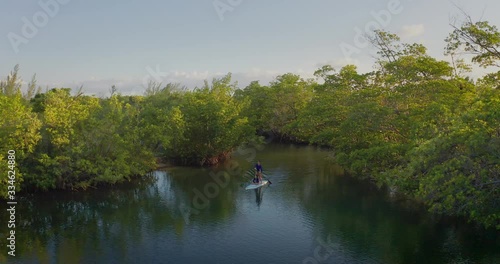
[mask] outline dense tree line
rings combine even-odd
[[[135,175],[142,175],[156,168],[158,158],[169,159],[181,164],[206,166],[215,164],[226,159],[235,148],[246,142],[253,140],[256,136],[246,117],[241,115],[241,110],[246,106],[233,98],[235,87],[229,75],[219,79],[214,79],[212,83],[190,91],[177,89],[178,85],[170,84],[161,89],[150,91],[144,96],[124,96],[115,93],[108,98],[99,98],[81,93],[72,94],[69,88],[55,88],[42,93],[22,94],[17,65],[6,82],[2,82],[0,98],[1,127],[0,132],[1,142],[0,151],[6,154],[0,156],[2,179],[1,184],[2,196],[6,198],[8,181],[7,175],[8,165],[7,154],[9,150],[16,150],[17,173],[15,181],[16,187],[26,190],[73,189],[84,189],[101,184],[112,184],[126,180]]]
[[[315,72],[316,77],[322,80],[322,84],[303,80],[296,76],[288,74],[279,77],[268,86],[262,86],[255,82],[237,93],[237,100],[250,100],[250,105],[246,112],[251,124],[261,130],[279,134],[284,139],[327,146],[334,150],[336,162],[345,168],[354,176],[370,180],[393,191],[426,203],[432,211],[449,215],[464,216],[488,226],[500,227],[500,72],[487,74],[475,81],[465,75],[473,69],[457,54],[472,53],[472,62],[484,67],[497,67],[500,60],[500,34],[497,29],[486,22],[473,22],[469,19],[459,27],[455,27],[447,40],[446,54],[450,55],[451,62],[438,60],[428,55],[426,47],[420,44],[402,43],[397,35],[377,30],[369,40],[379,50],[374,72],[359,73],[354,65],[348,65],[338,70],[328,65]]]
[[[225,160],[237,146],[256,140],[257,136],[271,133],[281,140],[322,145],[332,148],[337,162],[355,176],[371,180],[379,185],[426,203],[433,211],[450,215],[464,216],[488,226],[500,227],[500,72],[488,74],[476,80],[466,77],[471,68],[459,55],[465,53],[473,54],[472,62],[482,67],[497,67],[500,59],[500,34],[494,25],[468,20],[457,26],[447,39],[446,53],[450,56],[451,62],[439,60],[428,55],[426,47],[420,44],[402,43],[397,35],[376,30],[370,40],[379,51],[373,72],[359,73],[354,65],[347,65],[338,70],[328,65],[315,71],[316,80],[306,80],[295,74],[280,75],[266,86],[256,81],[239,90],[229,74],[192,90],[177,84],[162,85],[151,83],[143,96],[121,96],[113,86],[111,97],[98,98],[62,88],[40,92],[34,76],[26,93],[22,95],[17,65],[6,81],[0,82],[0,141],[1,154],[14,148],[19,171],[15,184],[20,189],[83,189],[101,184],[113,184],[154,169],[158,157],[188,165],[213,165]],[[6,155],[0,155],[1,190],[4,197],[8,181],[6,177],[8,166]]]

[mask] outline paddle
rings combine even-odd
[[[266,175],[265,177],[263,173],[262,172],[263,178],[266,178],[264,179],[268,180],[270,186],[272,183],[268,177]]]

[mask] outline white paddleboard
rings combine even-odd
[[[253,183],[249,185],[245,188],[247,190],[256,189],[261,187],[269,183],[268,180],[263,180],[261,183],[257,184]]]

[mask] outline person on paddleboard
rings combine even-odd
[[[259,160],[255,166],[256,173],[255,174],[254,182],[259,183],[263,182],[262,181],[262,173],[263,169],[261,164]]]

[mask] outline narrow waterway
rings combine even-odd
[[[328,152],[315,147],[301,147],[290,145],[268,145],[258,149],[244,149],[229,162],[214,169],[190,168],[172,168],[154,173],[144,180],[110,188],[71,193],[57,192],[27,196],[20,200],[17,208],[16,257],[7,257],[6,237],[7,225],[0,226],[2,236],[0,262],[15,263],[227,263],[272,263],[276,264],[305,263],[500,263],[500,234],[493,230],[486,231],[455,219],[439,219],[409,201],[403,202],[370,185],[342,175],[342,170],[328,162]],[[244,186],[249,183],[253,163],[257,158],[262,162],[265,173],[273,184],[258,190],[245,191]],[[2,223],[8,216],[5,211],[1,213]]]

